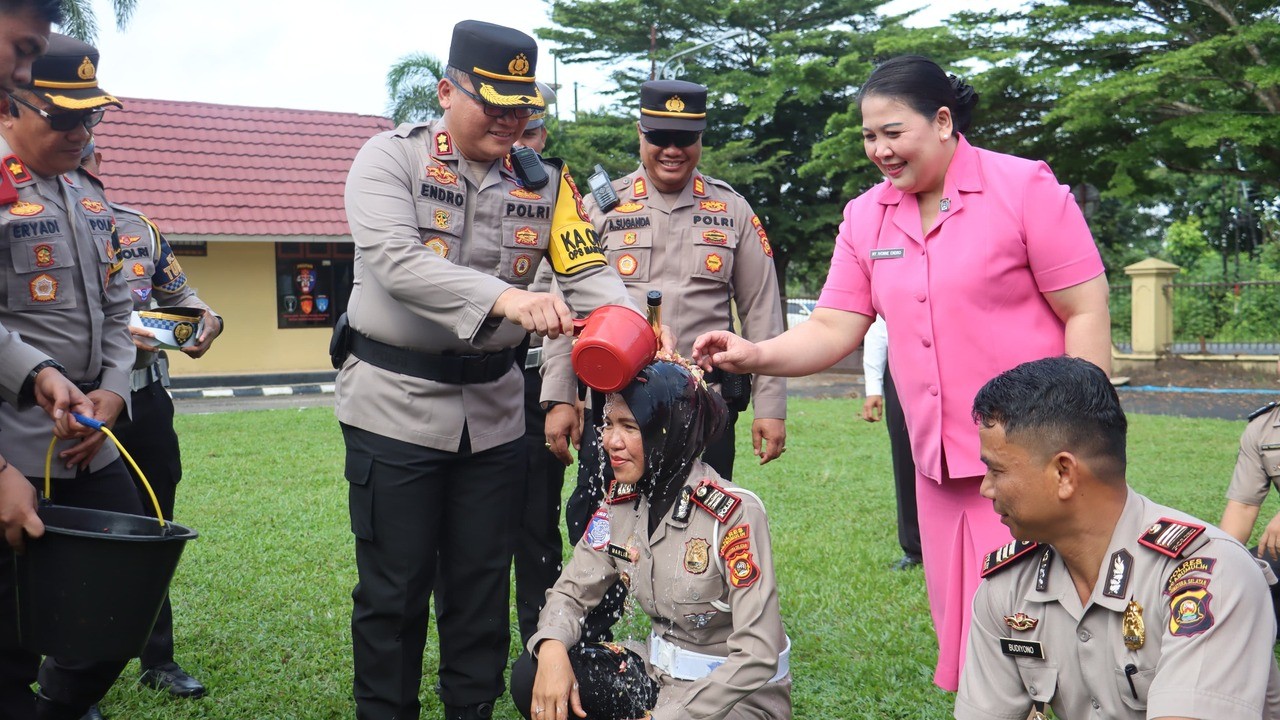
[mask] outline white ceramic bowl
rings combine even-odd
[[[198,308],[174,307],[159,307],[142,311],[134,311],[131,316],[130,324],[151,331],[155,337],[153,343],[157,348],[172,349],[179,349],[197,344],[203,328],[203,311]]]

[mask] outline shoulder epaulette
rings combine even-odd
[[[726,522],[741,502],[740,498],[710,481],[704,480],[695,490],[692,497],[693,503],[706,511],[722,523]]]
[[[740,195],[732,185],[725,181],[720,179],[705,175],[700,176],[704,179],[706,183],[725,189],[736,195]]]
[[[1251,421],[1256,418],[1266,413],[1276,407],[1279,403],[1276,401],[1272,401],[1254,411],[1247,416],[1247,420]]]
[[[1167,518],[1161,518],[1153,524],[1138,539],[1139,544],[1172,558],[1180,558],[1196,538],[1204,532],[1205,526],[1188,523]]]
[[[1039,543],[1026,541],[1015,541],[987,554],[984,558],[981,574],[983,578],[990,576],[999,570],[1013,564],[1017,560],[1031,556],[1033,550],[1039,547]]]

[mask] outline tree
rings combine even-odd
[[[1167,188],[1170,174],[1223,176],[1269,188],[1273,198],[1280,185],[1280,9],[1273,0],[1119,0],[1102,4],[1094,0],[1036,0],[1022,13],[962,13],[957,24],[961,36],[995,64],[987,74],[1003,79],[1018,78],[1013,87],[1043,89],[1023,95],[1023,106],[1034,125],[1012,139],[1050,157],[1055,169],[1106,188],[1113,194],[1158,194]]]
[[[92,44],[96,40],[98,29],[96,15],[93,10],[91,0],[62,0],[67,20],[58,27],[60,32]],[[123,30],[127,25],[137,5],[137,0],[112,0],[117,28]]]
[[[898,18],[876,15],[884,0],[741,0],[731,3],[691,3],[668,0],[552,0],[551,19],[558,27],[538,29],[538,36],[557,45],[556,56],[564,62],[596,61],[616,67],[617,95],[631,117],[639,86],[666,57],[708,42],[709,46],[684,58],[684,78],[709,86],[709,119],[702,170],[728,181],[750,201],[769,233],[781,287],[815,288],[822,283],[845,195],[837,170],[801,172],[827,131],[829,117],[847,109],[854,92],[854,79],[868,73],[877,38],[901,30]],[[842,158],[840,172],[870,165],[859,159]],[[806,275],[800,284],[786,282],[792,264]],[[628,118],[629,148],[636,148],[633,120]],[[577,128],[566,123],[564,133],[571,136]]]
[[[422,53],[415,53],[402,58],[388,71],[386,83],[390,99],[387,112],[396,123],[423,121],[441,116],[443,111],[438,100],[437,91],[438,81],[444,77],[445,64],[433,56]]]

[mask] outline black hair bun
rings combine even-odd
[[[972,113],[978,102],[979,95],[972,86],[956,75],[950,74],[947,77],[955,96],[956,102],[953,112],[954,116],[953,121],[958,132],[966,132],[972,120]]]

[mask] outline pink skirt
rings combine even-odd
[[[980,574],[984,555],[1012,541],[1008,528],[1001,523],[989,500],[979,494],[982,477],[945,478],[939,483],[916,472],[916,487],[924,572],[929,603],[939,647],[934,683],[945,690],[956,692],[966,649],[971,619],[972,601],[981,579]]]

